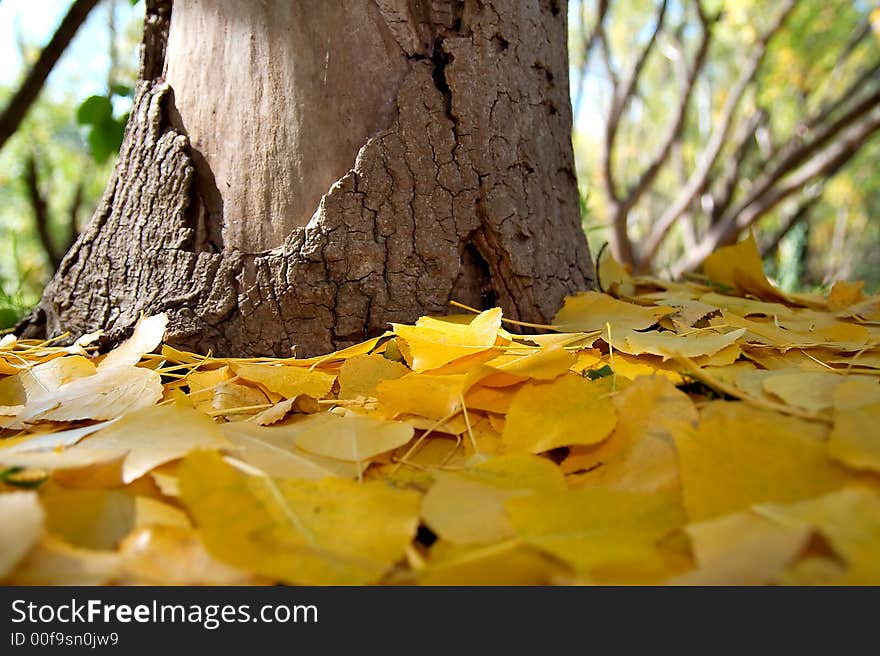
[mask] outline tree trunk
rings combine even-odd
[[[551,319],[565,295],[593,285],[594,273],[580,223],[571,145],[565,2],[552,0],[353,0],[344,6],[321,0],[286,1],[188,0],[173,4],[168,0],[150,0],[148,8],[140,81],[117,167],[92,221],[63,261],[26,330],[27,334],[81,333],[103,327],[116,340],[144,313],[167,311],[171,317],[169,342],[201,352],[241,355],[306,356],[340,348],[386,330],[389,321],[411,321],[423,314],[448,312],[450,299],[483,308],[500,304],[508,318],[543,323]]]

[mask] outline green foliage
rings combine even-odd
[[[845,91],[859,74],[880,59],[880,13],[875,3],[829,0],[821,2],[799,2],[780,33],[772,40],[754,85],[745,94],[731,134],[741,121],[764,108],[768,114],[767,126],[749,145],[736,193],[741,195],[762,171],[767,150],[787,141],[799,123]],[[820,198],[809,210],[802,248],[791,249],[791,237],[767,261],[790,289],[818,289],[840,278],[865,279],[867,291],[880,289],[880,139],[876,136],[822,187]],[[751,52],[755,40],[777,13],[780,4],[751,0],[701,0],[708,14],[725,9],[715,29],[707,63],[692,96],[682,138],[653,187],[629,213],[629,229],[637,249],[653,222],[667,208],[692,171]],[[666,27],[644,68],[635,97],[624,114],[615,147],[614,163],[622,192],[648,164],[661,143],[680,94],[682,70],[693,62],[700,34],[693,0],[669,0]],[[589,228],[598,231],[589,235],[591,244],[611,239],[609,211],[602,173],[601,149],[610,83],[598,46],[592,52],[582,109],[575,121],[574,145],[580,184],[594,192],[589,195]],[[659,0],[611,0],[606,26],[617,74],[627,71],[647,39]],[[709,227],[698,197],[688,220],[677,223],[654,264],[657,272],[689,250],[694,227],[698,236]],[[572,79],[577,84],[583,41],[579,17],[584,6],[590,30],[598,0],[573,0],[569,15]],[[797,208],[802,198],[795,194],[754,225],[759,242],[769,241]],[[719,177],[734,156],[734,146],[728,142],[717,161],[714,175]],[[787,249],[803,253],[797,262],[785,253]],[[876,72],[870,84],[877,85]]]
[[[129,98],[133,90],[130,86],[118,84],[112,84],[110,96],[104,96],[94,95],[87,98],[78,108],[76,117],[79,124],[87,127],[87,139],[93,157],[97,163],[104,163],[115,153],[119,151],[124,134],[125,125],[128,119],[128,113],[124,114],[118,118],[114,116],[112,98],[115,95]]]
[[[111,55],[110,70],[102,71],[100,66],[84,66],[72,75],[61,64],[29,111],[18,130],[0,149],[0,331],[14,325],[36,302],[52,271],[46,251],[38,236],[25,177],[25,163],[31,158],[35,159],[40,192],[47,202],[48,235],[53,244],[67,244],[70,238],[71,209],[77,188],[81,186],[81,201],[76,216],[78,229],[91,216],[107,182],[122,138],[137,68],[137,46],[141,37],[142,12],[117,5],[115,10],[123,19],[115,33],[115,57]],[[86,25],[65,54],[65,59],[76,58],[79,42],[106,40],[106,22],[96,21]],[[21,44],[23,64],[17,72],[18,81],[24,78],[27,68],[35,59],[42,45],[23,38]],[[4,106],[14,92],[17,81],[0,86],[0,107]],[[89,96],[89,90],[105,87],[108,93]]]

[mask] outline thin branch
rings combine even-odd
[[[711,228],[697,248],[687,254],[671,267],[672,275],[679,275],[698,266],[705,258],[719,246],[731,242],[741,232],[788,197],[799,191],[810,182],[817,178],[829,175],[852,158],[875,132],[880,130],[880,109],[870,114],[848,128],[838,138],[787,178],[783,183],[769,190],[763,195],[755,199],[738,213],[732,214],[724,221]]]
[[[75,0],[51,39],[42,52],[25,79],[0,116],[0,149],[16,130],[43,87],[47,78],[76,33],[99,0]]]
[[[657,15],[654,26],[647,42],[642,50],[624,76],[615,87],[611,101],[606,124],[604,146],[602,154],[602,165],[606,188],[606,192],[613,201],[619,202],[613,170],[613,151],[623,113],[634,93],[639,77],[656,41],[657,36],[664,24],[668,0],[662,0]]]
[[[760,248],[761,258],[766,257],[777,250],[782,239],[796,226],[807,219],[809,215],[821,196],[821,191],[817,191],[807,194],[800,202],[794,212],[789,215],[780,229],[767,241],[761,244]]]
[[[836,111],[859,96],[861,91],[872,78],[880,74],[880,59],[875,64],[866,69],[838,98],[795,128],[790,139],[785,143],[775,148],[765,165],[765,171],[769,172],[753,185],[755,189],[768,187],[815,152],[823,147],[846,127],[871,110],[880,102],[880,88],[876,88],[873,92],[854,103],[846,112],[830,123],[825,123]],[[803,139],[810,131],[815,131],[813,139],[807,142]]]
[[[744,161],[754,141],[755,135],[760,125],[767,120],[767,112],[762,109],[753,114],[746,120],[741,123],[733,138],[733,154],[728,160],[724,172],[717,184],[717,190],[713,195],[713,199],[710,224],[714,224],[718,222],[727,210],[732,202]]]
[[[786,0],[782,9],[773,23],[760,37],[742,70],[740,76],[729,93],[722,109],[720,122],[715,128],[688,182],[668,208],[655,223],[647,239],[641,256],[638,263],[638,270],[645,270],[650,264],[669,230],[675,222],[690,206],[699,193],[706,188],[714,165],[724,146],[736,112],[745,91],[753,81],[762,62],[770,41],[780,30],[797,3],[797,0]]]
[[[632,263],[634,258],[633,246],[628,234],[627,221],[629,206],[624,204],[618,194],[613,167],[614,147],[623,113],[635,92],[640,75],[657,39],[658,33],[662,30],[667,10],[668,0],[662,0],[657,12],[655,23],[648,40],[640,53],[619,83],[615,83],[606,123],[605,136],[601,153],[601,167],[604,180],[604,188],[611,211],[611,222],[613,234],[613,247],[615,257],[626,265]]]
[[[686,78],[673,119],[668,126],[660,147],[653,157],[650,163],[629,190],[623,203],[627,209],[634,206],[651,185],[668,158],[673,145],[683,132],[687,111],[696,81],[705,63],[712,35],[712,28],[717,17],[710,19],[705,13],[699,0],[694,0],[697,10],[701,26],[701,39],[691,68]]]
[[[821,126],[810,141],[805,142],[796,136],[780,150],[773,164],[765,165],[764,171],[749,189],[745,198],[721,219],[721,224],[730,224],[750,206],[763,196],[771,192],[774,185],[805,162],[860,119],[880,105],[880,88],[857,103],[832,123]]]
[[[58,250],[57,253],[59,262],[73,245],[78,236],[78,215],[84,199],[84,180],[80,180],[77,184],[70,206],[68,210],[67,233],[64,241],[63,248]]]
[[[612,85],[612,87],[615,91],[619,85],[619,77],[615,69],[610,50],[609,41],[603,24],[597,25],[597,37],[604,67],[609,80]]]
[[[609,5],[608,0],[599,0],[597,7],[595,23],[593,29],[588,32],[586,22],[586,3],[582,1],[580,16],[582,40],[582,61],[573,107],[573,116],[578,116],[584,93],[586,75],[591,52],[602,30]]]
[[[50,234],[48,208],[46,199],[40,188],[36,157],[33,153],[26,156],[23,180],[28,193],[28,198],[33,211],[34,225],[41,245],[54,271],[59,263]]]

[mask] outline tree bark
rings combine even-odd
[[[239,355],[307,356],[340,348],[384,331],[390,321],[411,321],[424,314],[448,312],[450,299],[481,307],[501,305],[509,319],[548,323],[566,295],[593,285],[593,268],[581,226],[571,145],[565,3],[552,0],[357,0],[340,7],[326,2],[195,0],[177,3],[149,1],[140,81],[117,167],[92,221],[63,261],[24,332],[31,335],[106,329],[112,342],[124,335],[142,313],[169,312],[169,342],[197,351]]]

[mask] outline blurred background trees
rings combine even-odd
[[[575,150],[588,212],[586,222],[593,248],[608,240],[617,258],[638,270],[679,275],[695,269],[712,250],[735,242],[748,229],[754,229],[770,271],[788,289],[821,287],[838,278],[866,278],[869,289],[876,289],[880,278],[880,221],[877,217],[880,110],[880,12],[875,4],[859,0],[616,0],[578,0],[570,5],[570,49],[573,105],[576,113]]]
[[[124,0],[77,3],[67,0],[3,0],[0,4],[0,84],[0,166],[0,329],[13,325],[38,299],[42,288],[83,224],[90,218],[110,174],[131,99],[131,87],[136,77],[143,5]],[[56,61],[45,71],[44,53],[62,31],[72,29],[65,21],[78,8],[81,18]],[[35,93],[31,99],[21,91],[30,85]],[[33,72],[42,66],[46,75],[34,77]],[[25,112],[11,110],[20,108],[23,100]]]
[[[678,276],[694,269],[708,252],[754,229],[768,269],[785,289],[820,289],[839,278],[866,279],[869,292],[880,287],[880,40],[880,8],[864,0],[573,0],[569,3],[571,94],[575,116],[574,143],[583,201],[584,223],[594,254],[608,241],[618,258],[637,269]],[[0,316],[0,329],[10,326],[31,306],[82,224],[90,218],[106,183],[118,148],[136,74],[143,4],[126,0],[0,0],[0,114]],[[85,12],[18,123],[5,121],[24,87],[32,83],[70,13]],[[14,126],[7,140],[1,128]]]

